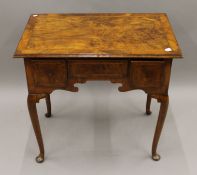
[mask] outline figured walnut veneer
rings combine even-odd
[[[182,57],[181,52],[170,25],[166,14],[159,13],[153,14],[110,14],[46,14],[32,15],[29,20],[15,53],[14,57],[22,57],[24,58],[28,89],[28,106],[29,112],[39,147],[40,153],[36,160],[38,162],[44,162],[44,147],[38,117],[36,108],[36,104],[41,98],[46,98],[47,110],[46,117],[51,117],[51,108],[50,93],[57,89],[61,89],[73,92],[77,92],[79,88],[75,87],[75,83],[84,83],[90,80],[107,80],[113,83],[122,83],[118,90],[122,92],[137,89],[141,89],[147,93],[146,114],[151,115],[150,107],[152,98],[155,98],[161,105],[152,146],[152,156],[153,160],[159,160],[160,156],[156,152],[158,143],[166,115],[169,101],[168,92],[172,62],[173,58],[178,58]]]
[[[153,58],[151,57],[159,58],[180,57],[181,53],[168,21],[166,14],[132,14],[126,13],[128,14],[48,14],[32,15],[30,18],[15,54],[15,57],[119,57],[138,57]],[[165,48],[171,48],[172,52],[166,52]]]
[[[100,61],[94,60],[90,60],[87,62],[85,62],[80,60],[78,61],[69,61],[69,76],[72,78],[82,78],[90,80],[99,80],[97,79],[105,80],[121,78],[123,78],[127,76],[128,69],[128,62],[126,61],[120,61],[98,60]]]
[[[62,60],[56,61],[51,61],[53,60],[46,61],[48,62],[41,60],[43,61],[37,60],[32,60],[29,66],[29,67],[31,74],[30,78],[34,79],[33,80],[33,84],[32,85],[36,87],[56,87],[54,88],[60,87],[64,87],[67,79],[67,65],[65,61],[60,61]]]
[[[131,77],[132,83],[135,87],[142,88],[161,88],[163,87],[166,80],[166,76],[165,72],[167,71],[167,66],[165,61],[143,61],[132,61],[131,64]],[[168,64],[170,64],[169,62]]]

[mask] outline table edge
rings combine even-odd
[[[171,54],[170,53],[168,54],[163,55],[155,54],[151,55],[149,54],[145,55],[139,54],[120,55],[106,54],[86,53],[78,54],[44,54],[40,53],[34,54],[23,54],[18,50],[17,49],[19,44],[22,39],[22,36],[20,39],[16,48],[13,58],[58,58],[56,57],[63,58],[74,58],[72,57],[83,58],[85,57],[90,58],[95,58],[99,57],[106,58],[164,58],[169,59],[176,58],[183,58],[182,52],[180,48],[175,35],[173,31],[172,26],[168,17],[167,13],[124,13],[112,13],[114,12],[108,13],[99,12],[93,13],[89,13],[83,12],[85,13],[45,13],[31,14],[26,25],[22,34],[23,34],[26,29],[28,26],[30,20],[33,15],[68,15],[66,16],[74,15],[78,16],[82,15],[86,16],[84,15],[117,15],[136,14],[151,14],[156,15],[154,14],[160,15],[164,15],[168,21],[169,24],[173,35],[175,39],[178,46],[178,50],[177,50]]]

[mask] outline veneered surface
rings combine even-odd
[[[128,62],[126,61],[118,61],[94,60],[85,61],[81,60],[70,61],[68,62],[69,72],[69,76],[73,78],[82,78],[96,80],[101,79],[105,80],[120,78],[124,78],[127,76],[128,68]]]
[[[123,58],[125,57],[138,58],[177,58],[182,57],[181,52],[171,28],[166,14],[159,13],[147,14],[112,14],[44,14],[32,15],[29,20],[15,53],[14,57],[22,57],[26,58],[31,57],[101,57]]]

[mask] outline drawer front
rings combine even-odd
[[[163,61],[131,61],[131,68],[130,75],[132,83],[133,86],[137,88],[157,88],[162,87],[165,81],[165,62]]]
[[[55,61],[47,60],[39,61],[41,60],[33,60],[28,64],[29,66],[32,77],[33,85],[35,87],[56,87],[54,88],[60,87],[64,87],[67,79],[67,69],[66,62],[63,60],[59,60]]]
[[[128,66],[128,62],[126,61],[109,61],[101,60],[97,61],[89,60],[83,61],[77,60],[79,61],[69,61],[69,77],[74,78],[81,78],[93,80],[100,79],[104,79],[102,80],[109,79],[115,79],[122,78],[127,76]]]

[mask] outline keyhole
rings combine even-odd
[[[53,74],[51,73],[49,73],[49,77],[52,77]]]

